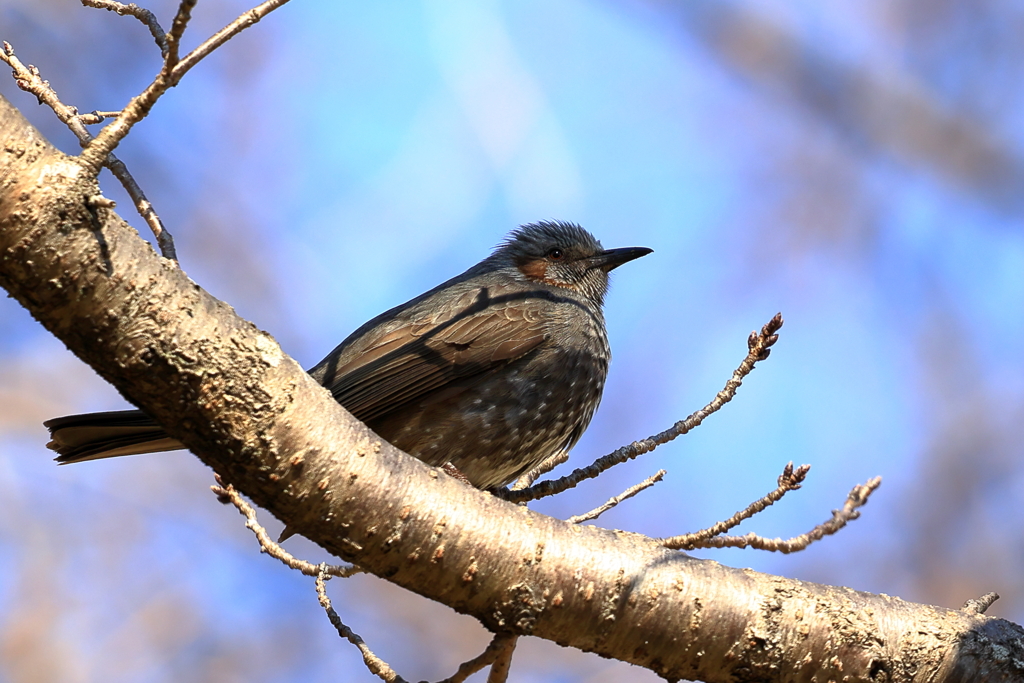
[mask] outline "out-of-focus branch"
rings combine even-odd
[[[586,479],[593,478],[612,467],[637,457],[698,427],[707,417],[720,409],[734,397],[743,380],[753,369],[756,363],[769,357],[771,347],[778,339],[777,333],[783,324],[782,314],[778,313],[758,332],[752,332],[748,339],[748,354],[734,372],[723,388],[709,404],[667,430],[643,440],[634,442],[600,458],[587,467],[581,468],[562,478],[543,482],[522,490],[499,492],[500,496],[513,502],[525,502],[560,493],[573,487]]]
[[[860,61],[850,63],[806,41],[754,3],[719,2],[714,0],[675,2],[644,0],[644,4],[654,6],[708,49],[722,64],[758,87],[763,87],[770,97],[787,100],[846,138],[858,152],[867,149],[885,158],[893,158],[912,168],[922,168],[970,191],[1001,210],[1019,212],[1024,208],[1024,161],[1016,151],[1020,144],[997,131],[995,126],[964,111],[951,110],[946,99],[908,71],[874,69]]]

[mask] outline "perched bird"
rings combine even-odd
[[[488,258],[439,286],[372,319],[354,332],[309,372],[345,408],[390,443],[430,465],[452,465],[474,486],[485,489],[503,487],[562,449],[570,449],[586,429],[600,401],[611,355],[602,310],[611,269],[653,251],[642,247],[605,250],[591,234],[573,223],[543,222],[519,227]],[[184,448],[140,410],[130,410],[59,417],[46,422],[60,463]]]

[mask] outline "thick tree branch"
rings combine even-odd
[[[650,668],[663,677],[711,681],[886,680],[892,682],[927,681],[1021,680],[1024,670],[1024,629],[1005,621],[976,614],[734,569],[665,549],[646,536],[572,524],[533,512],[462,484],[391,447],[350,416],[267,336],[164,261],[109,209],[88,207],[87,198],[100,194],[93,174],[51,147],[5,99],[0,101],[0,284],[76,354],[153,417],[229,483],[296,530],[334,554],[392,582],[479,619],[491,631],[532,635]]]

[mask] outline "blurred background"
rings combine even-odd
[[[561,473],[681,419],[710,400],[746,353],[745,336],[781,310],[787,321],[772,356],[747,379],[735,401],[693,433],[537,508],[560,518],[585,511],[663,467],[665,481],[598,520],[601,525],[661,536],[702,529],[770,491],[786,461],[813,465],[805,487],[737,530],[790,537],[826,520],[854,485],[880,474],[884,484],[849,528],[792,557],[747,551],[701,552],[722,563],[953,607],[993,589],[1003,596],[988,613],[1024,622],[1024,247],[1023,6],[999,0],[862,0],[856,3],[619,0],[374,2],[295,0],[225,46],[187,76],[117,150],[174,234],[184,271],[279,340],[287,352],[309,368],[362,322],[476,263],[517,224],[545,218],[580,222],[610,247],[649,246],[656,252],[615,272],[606,312],[615,357],[601,410]],[[55,467],[41,421],[65,413],[119,408],[127,404],[8,298],[0,301],[0,682],[373,680],[353,647],[339,640],[317,604],[312,581],[262,555],[237,512],[214,501],[210,471],[187,452]],[[80,111],[117,109],[158,70],[158,50],[140,22],[66,0],[0,0],[0,34]],[[328,585],[341,616],[409,680],[442,678],[489,640],[476,622],[370,576]],[[526,638],[512,663],[515,681],[656,681],[652,672]],[[0,88],[60,149],[78,149],[71,133],[4,74]],[[202,0],[185,39],[188,49],[249,7],[240,0]],[[103,187],[127,220],[144,229],[118,184],[106,173]],[[316,562],[325,553],[298,537],[286,547]],[[176,6],[171,0],[146,1],[168,27]]]

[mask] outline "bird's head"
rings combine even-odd
[[[578,225],[565,222],[538,222],[520,227],[497,249],[494,256],[512,264],[527,281],[547,284],[573,290],[589,298],[600,305],[607,290],[609,272],[620,265],[650,253],[651,248],[635,247],[605,250],[596,238]]]

